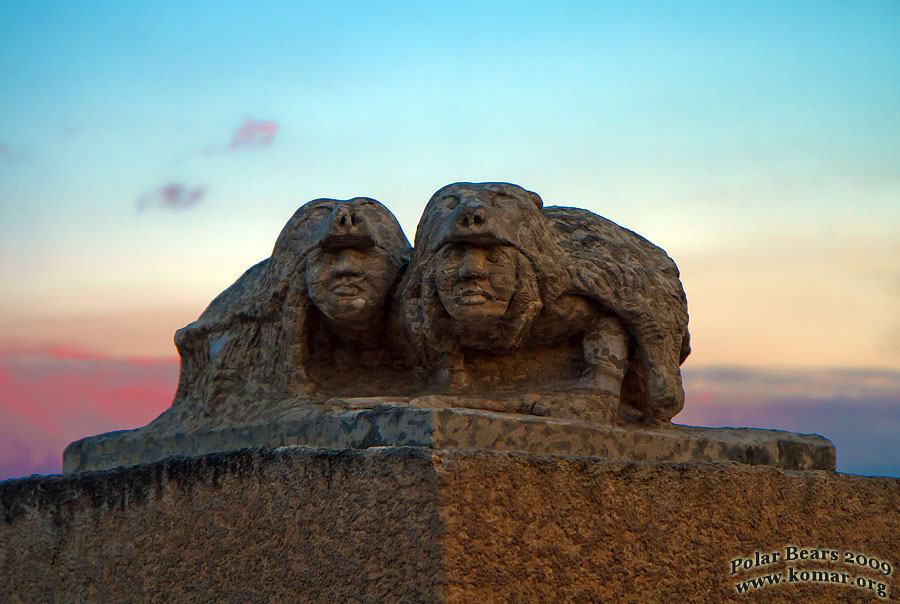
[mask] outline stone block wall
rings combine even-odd
[[[849,476],[825,471],[790,471],[731,463],[652,463],[464,449],[381,448],[335,451],[286,446],[174,459],[116,470],[0,482],[0,602],[501,602],[872,602],[900,595],[895,569],[900,555],[900,479]],[[747,584],[740,595],[735,585],[780,573],[778,584]],[[813,571],[835,579],[815,582]]]

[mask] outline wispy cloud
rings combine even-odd
[[[232,134],[231,140],[226,144],[219,142],[209,144],[204,147],[191,149],[183,153],[176,158],[176,164],[189,159],[201,157],[213,157],[226,154],[239,153],[243,151],[265,149],[272,145],[280,129],[279,122],[272,120],[257,120],[247,116]]]
[[[138,201],[138,210],[143,210],[152,207],[158,207],[176,210],[186,209],[195,205],[205,196],[206,191],[205,187],[190,187],[182,183],[173,182],[163,186],[149,194],[142,196]]]
[[[272,144],[280,126],[275,121],[257,120],[248,117],[243,122],[233,136],[228,148],[232,150],[247,148],[253,148],[266,147]]]

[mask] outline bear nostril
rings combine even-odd
[[[341,216],[339,221],[339,225],[344,227],[348,226],[348,216],[345,214]]]
[[[459,206],[458,213],[456,219],[456,223],[463,228],[470,229],[479,227],[486,222],[486,217],[484,208],[479,205],[467,205]]]

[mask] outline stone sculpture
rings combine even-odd
[[[298,209],[280,233],[271,256],[251,268],[211,303],[198,320],[177,331],[175,341],[183,364],[173,407],[155,422],[160,428],[187,424],[226,425],[264,413],[274,402],[294,398],[320,400],[339,394],[376,395],[416,382],[398,337],[387,313],[393,293],[412,250],[397,220],[384,205],[367,197],[347,200],[316,199]]]
[[[675,265],[662,250],[637,235],[587,211],[568,208],[544,208],[540,196],[508,183],[456,183],[440,189],[429,201],[418,227],[412,261],[403,285],[401,301],[414,345],[432,369],[431,388],[448,393],[481,393],[536,388],[540,390],[586,391],[622,404],[621,415],[629,420],[666,421],[682,408],[684,396],[678,367],[689,352],[686,300]]]
[[[314,200],[299,208],[280,233],[270,257],[251,268],[211,303],[198,320],[176,332],[176,343],[183,364],[174,404],[147,427],[83,439],[70,445],[64,455],[64,471],[88,470],[259,445],[308,445],[332,448],[363,448],[375,446],[466,447],[678,461],[732,460],[798,469],[834,467],[834,447],[822,437],[761,430],[692,428],[669,423],[685,403],[679,367],[690,351],[686,299],[675,264],[664,251],[638,235],[584,209],[544,206],[540,196],[510,183],[455,183],[437,190],[424,209],[412,248],[393,215],[383,204],[368,198]]]
[[[176,333],[176,344],[184,362],[175,405],[163,421],[188,422],[200,414],[210,426],[249,419],[277,401],[296,399],[320,403],[334,397],[453,395],[468,397],[420,399],[419,405],[485,407],[472,397],[516,400],[490,408],[548,415],[567,415],[552,406],[535,412],[535,401],[559,392],[581,402],[580,417],[650,422],[669,420],[683,405],[679,366],[687,352],[687,305],[675,265],[663,251],[633,233],[582,209],[544,208],[540,196],[508,183],[456,183],[440,189],[425,206],[413,251],[393,215],[379,202],[367,198],[314,200],[301,207],[282,230],[270,258],[253,267],[211,303],[199,319]]]

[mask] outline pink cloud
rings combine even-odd
[[[205,196],[206,192],[205,188],[201,187],[197,187],[191,188],[181,183],[170,183],[165,185],[148,195],[141,197],[138,202],[138,209],[142,210],[149,207],[154,206],[172,209],[185,209],[195,205]]]
[[[272,145],[280,127],[279,123],[273,120],[256,120],[247,116],[232,136],[230,141],[226,146],[219,143],[210,144],[204,147],[186,152],[179,157],[179,161],[195,157],[214,157],[219,155],[251,149],[263,149]]]
[[[272,144],[279,128],[278,122],[270,121],[255,120],[251,118],[246,118],[234,135],[228,148],[233,149],[259,147],[266,147]]]
[[[59,347],[37,348],[6,348],[0,349],[0,479],[36,473],[60,472],[62,451],[69,443],[80,438],[114,430],[140,427],[147,424],[170,405],[177,385],[178,361],[174,359],[161,360],[114,358]]]

